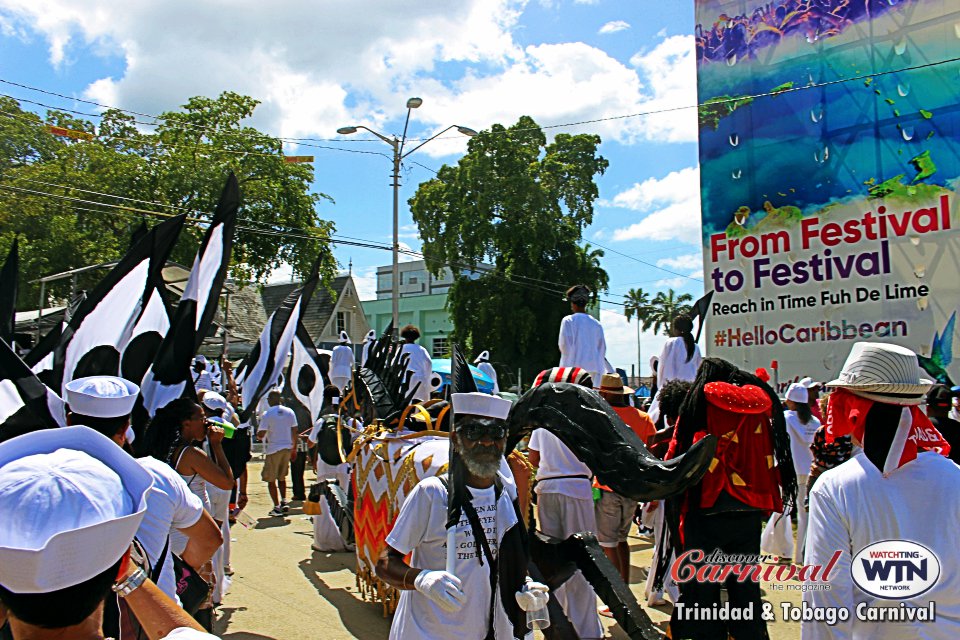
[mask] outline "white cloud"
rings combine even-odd
[[[631,25],[625,21],[621,20],[617,20],[608,22],[601,26],[597,34],[609,34],[630,29]]]
[[[613,310],[601,309],[600,314],[600,320],[603,327],[607,346],[607,357],[613,366],[624,369],[629,376],[632,366],[637,367],[637,320],[627,321],[624,315]],[[650,375],[649,364],[650,357],[659,354],[667,337],[649,332],[642,332],[640,340],[640,354],[642,365],[641,369],[644,376]]]
[[[650,178],[629,188],[602,204],[647,213],[645,217],[638,222],[614,231],[613,238],[619,241],[638,239],[666,241],[674,240],[692,244],[700,244],[701,234],[699,167],[690,167],[669,173],[662,179]]]
[[[229,6],[185,0],[139,0],[113,12],[102,0],[0,0],[5,31],[23,28],[46,39],[51,64],[63,66],[74,49],[86,47],[124,59],[123,74],[92,81],[85,94],[97,101],[147,113],[173,109],[195,94],[213,96],[229,89],[263,100],[251,124],[285,137],[329,137],[339,125],[362,124],[391,133],[407,96],[422,96],[425,105],[414,113],[414,122],[433,134],[453,123],[480,130],[496,122],[509,125],[524,113],[547,125],[616,116],[696,103],[692,36],[673,36],[634,56],[628,66],[596,48],[580,42],[520,46],[512,35],[528,0],[430,0],[386,5],[375,0],[337,1],[308,6],[291,0],[278,0],[268,3],[238,0]],[[630,144],[646,140],[691,141],[697,139],[694,109],[658,116],[626,118],[556,131],[593,131],[608,139]],[[451,132],[418,152],[437,157],[463,151],[466,138]]]
[[[376,274],[376,267],[370,267],[361,269],[354,271],[352,276],[356,287],[357,293],[361,301],[376,300],[377,279]]]
[[[703,263],[702,256],[702,252],[698,252],[667,258],[659,259],[656,264],[661,267],[668,268],[674,270],[702,270]]]

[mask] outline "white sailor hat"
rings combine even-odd
[[[15,593],[49,593],[89,580],[114,565],[128,549],[146,511],[146,497],[152,485],[152,477],[145,469],[111,440],[87,427],[73,426],[33,432],[16,437],[0,444],[0,521],[7,525],[0,527],[0,585]]]
[[[226,411],[228,408],[228,404],[225,398],[219,393],[212,391],[206,391],[203,395],[201,402],[202,405],[208,409],[213,410],[222,410]]]
[[[466,414],[493,418],[502,420],[506,419],[512,406],[510,401],[501,397],[478,392],[453,393],[450,400],[455,414]]]
[[[140,391],[138,385],[119,377],[111,376],[91,376],[72,380],[65,385],[65,399],[72,413],[98,418],[111,418],[128,416],[132,411]]]

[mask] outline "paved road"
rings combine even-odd
[[[236,525],[232,533],[232,563],[235,573],[232,586],[221,607],[217,630],[222,638],[230,640],[293,640],[321,638],[328,640],[355,638],[374,640],[387,639],[391,620],[384,618],[380,605],[363,601],[358,592],[354,574],[355,558],[352,553],[322,553],[311,550],[312,524],[299,508],[293,508],[287,518],[273,518],[265,516],[271,507],[264,483],[259,481],[260,464],[255,463],[250,466],[251,479],[248,490],[251,499],[246,511],[258,521],[250,530]],[[650,562],[652,544],[644,538],[632,537],[632,589],[642,604],[644,573]],[[793,640],[799,638],[799,624],[776,622],[769,627],[773,640]],[[799,603],[799,591],[778,591],[764,584],[765,595],[779,612],[779,602],[784,600]],[[654,622],[662,625],[669,617],[669,607],[646,609]],[[604,619],[609,638],[626,639],[626,634],[612,621]],[[308,480],[314,475],[308,470]]]

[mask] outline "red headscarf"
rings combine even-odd
[[[915,459],[920,450],[936,451],[942,455],[947,455],[951,449],[949,444],[920,409],[919,405],[902,406],[901,418],[889,452],[882,471],[884,475]],[[860,442],[864,442],[865,420],[875,401],[855,394],[843,389],[838,389],[829,396],[826,419],[826,428],[827,442],[833,442],[835,438],[850,435]]]

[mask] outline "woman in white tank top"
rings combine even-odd
[[[191,399],[181,398],[171,402],[159,410],[148,428],[148,445],[150,453],[156,458],[166,461],[184,479],[191,491],[200,498],[206,511],[212,515],[210,501],[207,491],[207,483],[227,491],[235,485],[232,472],[221,445],[224,434],[223,429],[207,422],[202,408]],[[170,534],[170,548],[173,553],[182,554],[187,544],[187,538],[182,533],[175,531]],[[203,604],[197,614],[198,620],[212,618],[212,601]],[[209,561],[202,567],[194,567],[210,583],[214,578],[212,565]],[[199,446],[205,439],[209,442],[212,459]]]

